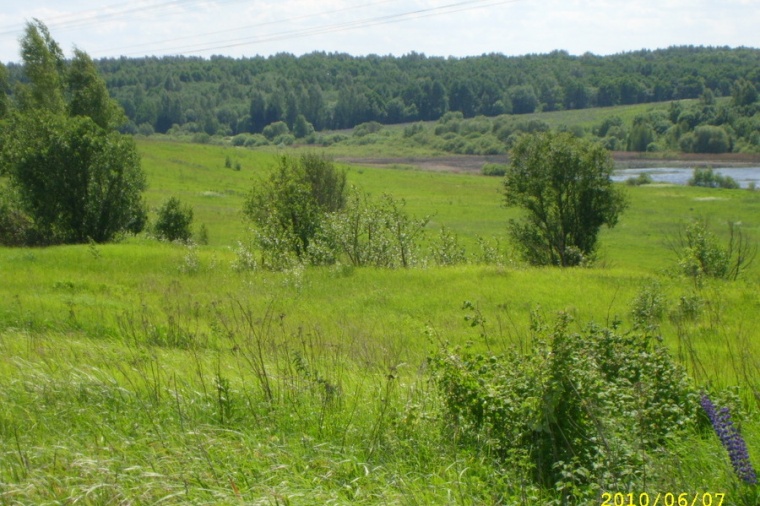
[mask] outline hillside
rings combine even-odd
[[[447,111],[460,111],[466,119],[478,115],[493,116],[506,113],[522,114],[537,111],[565,110],[697,98],[709,89],[716,96],[729,96],[739,78],[760,86],[760,50],[751,48],[704,47],[684,46],[651,51],[645,50],[606,56],[587,54],[575,56],[562,51],[516,57],[492,54],[462,58],[442,58],[413,53],[402,56],[353,56],[337,53],[312,53],[297,57],[289,54],[239,59],[216,57],[209,59],[186,57],[100,59],[97,64],[113,96],[124,106],[133,128],[164,133],[176,124],[188,131],[225,135],[262,132],[267,125],[283,120],[292,131],[299,114],[318,130],[348,128],[371,120],[386,124],[423,120],[436,120]],[[19,78],[20,67],[11,65],[11,81]]]

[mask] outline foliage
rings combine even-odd
[[[444,345],[430,357],[433,377],[446,406],[450,428],[460,444],[477,448],[497,461],[518,467],[541,487],[555,488],[564,502],[584,504],[603,491],[644,487],[649,476],[651,457],[662,451],[696,421],[697,394],[689,378],[670,356],[666,347],[647,334],[623,333],[617,328],[605,329],[592,324],[579,333],[569,331],[570,317],[562,314],[551,329],[534,314],[532,344],[522,352],[514,350],[498,355]]]
[[[644,330],[655,329],[661,320],[667,309],[667,303],[660,283],[656,280],[648,280],[641,288],[632,302],[631,307],[631,316],[634,326],[638,329]]]
[[[491,163],[487,163],[482,166],[481,172],[483,175],[490,176],[505,176],[507,171],[507,165],[503,164]]]
[[[17,197],[18,210],[31,222],[25,241],[37,243],[84,243],[91,239],[97,242],[111,241],[122,232],[137,232],[144,226],[146,215],[141,196],[146,184],[134,142],[113,129],[123,121],[122,111],[110,97],[90,58],[83,51],[77,51],[68,67],[59,48],[43,24],[36,21],[28,24],[21,42],[24,72],[29,82],[17,85],[17,107],[12,111],[5,127],[0,155],[0,165],[9,177],[11,189]]]
[[[712,168],[695,168],[692,175],[687,184],[691,186],[697,186],[713,188],[738,189],[739,185],[732,177],[724,175],[714,171]]]
[[[14,114],[10,120],[8,130],[17,133],[6,137],[2,151],[2,161],[8,168],[11,185],[17,189],[22,210],[32,219],[38,239],[45,243],[85,243],[90,238],[98,242],[110,241],[123,231],[138,232],[145,224],[145,213],[141,196],[146,184],[134,143],[131,138],[101,128],[88,117],[80,116],[74,117],[38,111],[33,114]]]
[[[732,222],[728,223],[729,236],[725,247],[720,245],[716,236],[708,230],[707,225],[701,221],[693,221],[671,241],[671,248],[677,255],[678,267],[683,274],[692,278],[697,282],[707,277],[735,280],[752,264],[757,253],[757,246],[743,232],[739,224]]]
[[[280,158],[278,166],[271,174],[268,180],[259,182],[252,190],[245,204],[244,213],[254,224],[259,245],[263,253],[270,260],[261,263],[275,267],[281,264],[292,254],[299,260],[305,260],[311,244],[323,228],[326,215],[341,210],[346,202],[346,172],[338,170],[331,161],[322,156],[307,153],[295,158],[284,156]]]
[[[598,144],[576,138],[569,134],[546,133],[522,137],[512,150],[512,162],[504,181],[505,205],[523,208],[527,213],[523,220],[510,220],[510,233],[517,243],[525,260],[536,265],[574,266],[590,260],[595,251],[599,229],[602,225],[613,226],[626,205],[624,195],[611,181],[613,165],[608,153]]]
[[[375,200],[353,188],[344,210],[329,215],[322,239],[318,246],[318,250],[334,251],[334,256],[343,256],[352,266],[370,266],[390,268],[409,268],[418,262],[419,241],[430,218],[417,219],[409,216],[404,209],[406,201],[395,199],[392,195],[384,194]]]
[[[645,185],[653,183],[653,179],[650,174],[642,172],[637,176],[626,179],[626,184],[630,186],[638,186]]]
[[[189,206],[183,206],[178,197],[169,197],[158,210],[156,221],[153,228],[156,236],[163,240],[172,241],[189,241],[193,233],[191,229],[193,217],[193,209]]]
[[[461,245],[458,236],[445,227],[441,227],[440,233],[437,239],[431,246],[431,257],[436,264],[441,266],[461,264],[467,262],[466,252],[465,248]]]

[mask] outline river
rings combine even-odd
[[[685,185],[693,174],[693,168],[678,168],[658,167],[656,168],[637,168],[617,169],[612,178],[614,181],[623,182],[630,178],[639,176],[641,174],[649,174],[653,182]],[[742,188],[748,188],[752,182],[760,189],[760,167],[742,167],[740,168],[719,168],[713,169],[715,172],[732,178],[737,181]]]

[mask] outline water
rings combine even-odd
[[[616,170],[612,178],[614,181],[623,182],[632,177],[636,177],[641,174],[649,174],[653,181],[657,183],[668,183],[672,184],[685,185],[693,174],[693,168],[677,168],[659,167],[657,168],[642,168],[620,169]],[[723,175],[732,177],[743,188],[749,187],[750,183],[755,183],[760,189],[760,167],[743,167],[741,168],[716,168],[714,171]]]

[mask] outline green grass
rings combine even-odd
[[[589,321],[631,328],[630,305],[649,280],[658,280],[666,311],[659,325],[665,343],[690,371],[698,385],[737,399],[734,406],[755,463],[760,462],[760,416],[754,396],[760,384],[760,333],[755,322],[760,305],[760,266],[755,264],[739,282],[709,281],[700,286],[669,272],[676,260],[667,243],[678,228],[693,218],[707,218],[715,232],[723,236],[725,220],[740,221],[753,238],[760,238],[760,193],[655,185],[626,189],[631,205],[616,228],[602,232],[599,263],[590,269],[529,268],[516,263],[389,270],[347,267],[297,268],[284,273],[234,271],[236,241],[248,236],[239,211],[249,187],[275,163],[275,154],[227,147],[143,141],[139,143],[149,181],[148,203],[154,208],[172,194],[194,207],[196,226],[205,222],[211,241],[209,246],[188,247],[140,237],[109,245],[0,250],[0,503],[167,504],[441,504],[546,503],[553,492],[527,484],[510,469],[494,468],[490,456],[454,442],[426,369],[426,356],[444,342],[495,351],[525,346],[530,339],[530,312],[539,311],[550,321],[558,310],[569,312],[578,331]],[[457,232],[473,257],[479,236],[505,238],[505,222],[519,212],[502,208],[499,178],[348,166],[349,182],[374,195],[386,192],[406,200],[409,213],[432,216],[429,236],[442,224]],[[670,454],[656,456],[658,491],[704,490],[729,492],[731,505],[742,502],[725,453],[711,433],[700,432],[673,443]],[[691,320],[674,319],[681,298],[702,302]],[[461,309],[467,299],[486,321],[472,328],[472,309]],[[241,163],[241,172],[223,167],[227,155]]]

